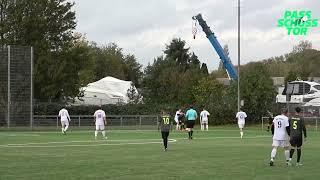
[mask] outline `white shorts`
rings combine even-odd
[[[289,147],[290,145],[288,140],[273,140],[272,146],[281,147]]]
[[[201,123],[202,125],[207,124],[208,124],[208,121],[202,121]]]
[[[61,121],[61,125],[62,127],[69,126],[69,121]]]
[[[96,129],[97,131],[100,130],[104,130],[105,129],[105,125],[96,125]]]
[[[238,123],[238,127],[242,129],[242,127],[243,129],[245,124],[243,123]]]

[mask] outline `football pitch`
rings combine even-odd
[[[28,180],[54,180],[104,179],[125,180],[129,179],[146,180],[179,179],[188,180],[231,179],[244,180],[255,179],[259,180],[280,179],[319,179],[320,139],[317,131],[308,131],[308,140],[304,145],[302,152],[302,160],[303,166],[299,167],[286,167],[283,149],[278,150],[274,168],[269,166],[272,139],[271,134],[258,128],[250,127],[246,129],[243,140],[239,138],[239,130],[235,127],[212,127],[208,132],[195,131],[193,140],[187,140],[187,133],[173,130],[170,134],[169,150],[164,153],[160,132],[153,130],[113,130],[107,132],[108,140],[94,140],[94,131],[74,130],[65,135],[58,131],[0,131],[0,179],[11,180],[19,179]],[[293,160],[295,164],[296,158],[296,152]]]

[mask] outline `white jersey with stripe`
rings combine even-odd
[[[289,125],[289,121],[287,116],[283,115],[279,115],[275,117],[273,121],[274,129],[273,141],[274,140],[286,140],[288,139],[288,135],[286,129]]]

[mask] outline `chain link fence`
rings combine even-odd
[[[0,49],[0,111],[0,126],[4,126],[8,127],[15,126],[28,126],[32,125],[33,108],[32,104],[33,94],[33,47],[17,46],[1,46]]]
[[[158,115],[107,115],[106,120],[107,118],[107,129],[157,129],[158,122],[159,118]],[[33,125],[31,125],[32,129],[47,129],[51,128],[56,129],[60,129],[61,125],[59,117],[55,115],[34,115]],[[90,129],[94,128],[94,119],[92,115],[71,115],[70,128],[73,129]]]

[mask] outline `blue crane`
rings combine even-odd
[[[192,17],[193,20],[197,20],[205,33],[210,42],[218,54],[223,64],[223,65],[227,72],[230,79],[231,78],[233,80],[237,80],[238,78],[237,72],[232,63],[230,59],[225,53],[223,49],[217,39],[214,35],[210,28],[207,24],[206,21],[204,21],[201,14],[199,14],[197,15]]]

